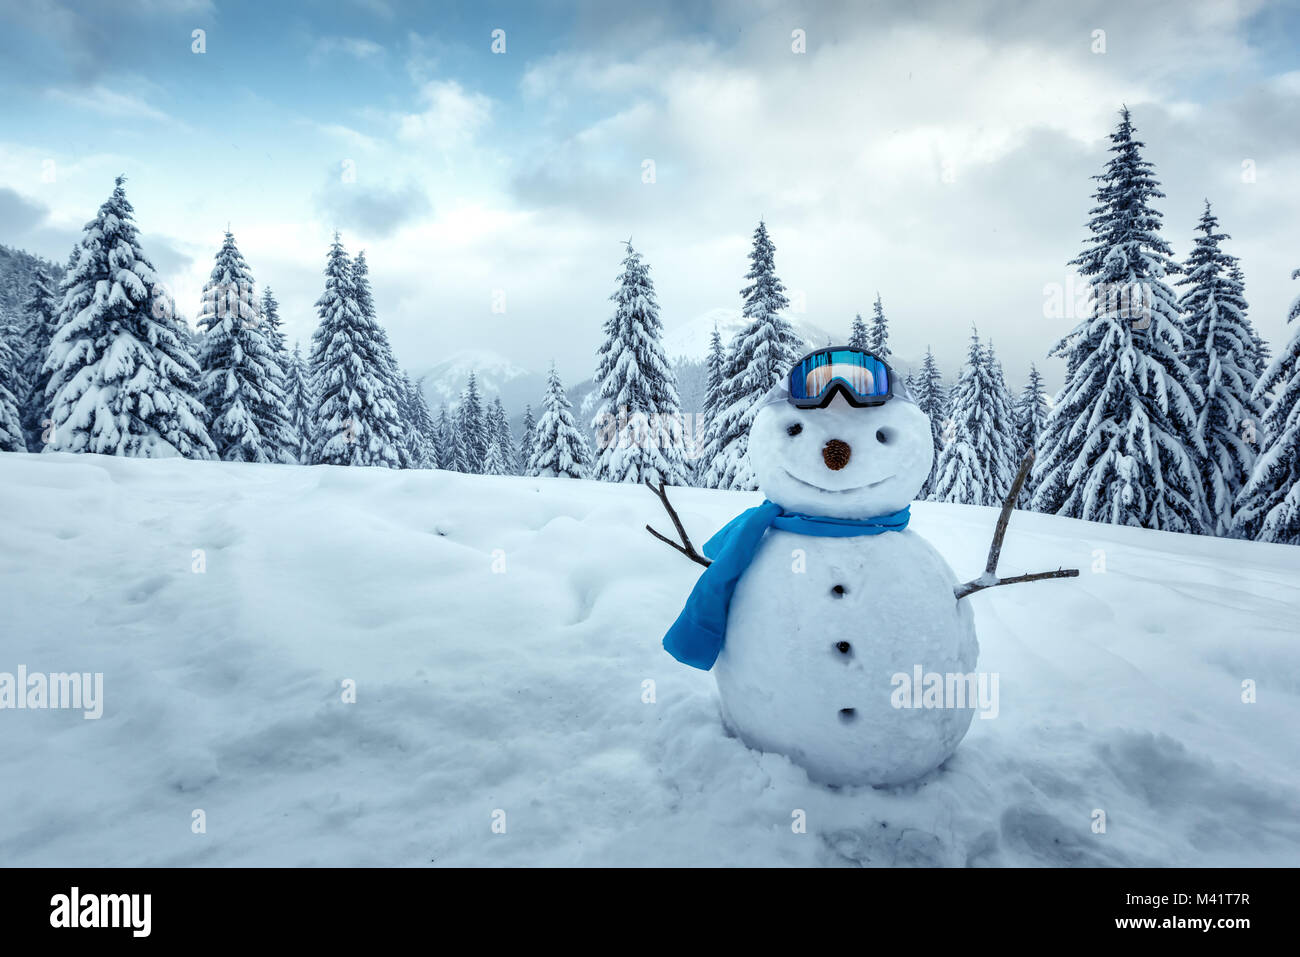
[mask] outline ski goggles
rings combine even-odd
[[[846,347],[832,347],[805,355],[792,369],[787,380],[788,402],[799,408],[821,408],[829,404],[838,391],[850,405],[860,407],[881,405],[894,396],[892,370],[884,361],[867,352]]]

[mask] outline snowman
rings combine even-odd
[[[651,533],[706,567],[684,609],[664,639],[664,648],[681,662],[715,673],[724,724],[750,748],[784,754],[805,769],[812,780],[831,785],[894,785],[914,780],[937,767],[952,754],[970,727],[975,701],[949,699],[914,708],[911,691],[899,690],[916,673],[956,676],[946,686],[972,688],[979,649],[972,611],[962,597],[995,585],[1078,574],[1070,569],[998,580],[995,566],[1009,513],[1029,465],[1027,458],[1003,509],[984,576],[962,585],[936,548],[908,527],[910,504],[928,477],[934,456],[930,422],[883,360],[862,350],[840,347],[809,353],[764,399],[750,427],[749,462],[766,501],[734,519],[705,544],[703,557],[695,551],[662,486],[655,488],[678,529],[681,546],[649,528]]]

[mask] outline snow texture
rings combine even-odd
[[[7,608],[0,670],[103,672],[104,715],[29,710],[0,712],[0,861],[12,866],[921,865],[1293,865],[1300,857],[1300,653],[1293,628],[1300,605],[1300,548],[1168,533],[1017,512],[1005,543],[1003,572],[1079,564],[1080,580],[992,589],[966,600],[980,627],[981,669],[1001,675],[999,717],[973,720],[965,741],[942,767],[909,786],[827,789],[782,755],[751,750],[722,729],[712,676],[675,663],[659,645],[700,569],[643,531],[664,516],[655,496],[636,486],[416,471],[136,460],[103,456],[0,454],[1,603]],[[982,570],[995,509],[917,502],[910,528],[931,542],[960,577]],[[697,543],[760,497],[755,494],[674,488],[672,496]],[[1258,703],[1242,703],[1241,682],[1258,681]],[[190,832],[194,809],[206,810],[207,834]],[[341,702],[342,680],[356,681],[356,704]],[[1093,809],[1107,811],[1106,833],[1092,832]],[[507,812],[506,834],[490,830],[495,809]],[[792,833],[794,810],[806,813],[807,834]],[[205,550],[206,572],[195,575],[193,549]],[[494,549],[504,552],[504,572],[493,574]],[[1101,549],[1105,572],[1089,572]]]

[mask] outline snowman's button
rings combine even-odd
[[[846,592],[845,586],[838,584],[833,586],[831,590],[835,598],[842,598]]]
[[[837,650],[842,654],[847,655],[851,652],[851,646],[849,642],[845,641],[838,641],[835,646]]]
[[[848,723],[854,720],[856,717],[855,709],[851,708],[844,708],[839,710],[839,718],[844,723]]]

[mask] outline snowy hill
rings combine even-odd
[[[748,324],[739,309],[714,308],[688,321],[665,331],[663,341],[665,355],[671,360],[685,359],[698,361],[706,359],[713,330],[716,323],[725,347],[737,333]],[[798,315],[786,313],[785,317],[803,339],[809,351],[831,344],[840,344],[848,340],[848,321],[843,329],[826,330]]]
[[[664,521],[656,499],[640,487],[424,472],[130,460],[96,456],[1,454],[0,672],[103,672],[103,717],[86,721],[79,711],[0,711],[0,863],[15,865],[1059,865],[1295,864],[1300,858],[1300,643],[1300,549],[1142,531],[1017,512],[1008,536],[1003,571],[1079,565],[1081,579],[991,590],[972,598],[982,645],[980,669],[1000,675],[1000,715],[976,721],[949,764],[916,784],[887,790],[821,788],[782,756],[752,752],[721,730],[711,676],[676,664],[658,645],[699,570],[641,529]],[[965,577],[981,569],[995,510],[918,503],[913,523]],[[684,489],[673,494],[697,543],[758,496]],[[1258,704],[1241,703],[1244,679],[1258,681]],[[807,812],[807,834],[791,833],[794,810]],[[1106,833],[1092,832],[1094,809],[1107,812]],[[204,812],[207,833],[191,833],[194,811]],[[355,704],[341,700],[346,680],[355,681]],[[492,832],[496,811],[505,811],[506,833]]]
[[[500,395],[505,406],[512,415],[521,414],[525,403],[538,407],[545,390],[545,378],[543,374],[519,367],[502,355],[487,349],[468,349],[455,352],[446,359],[416,376],[435,415],[439,407],[445,403],[450,409],[457,404],[471,371],[475,373],[481,390],[490,402],[495,395]]]

